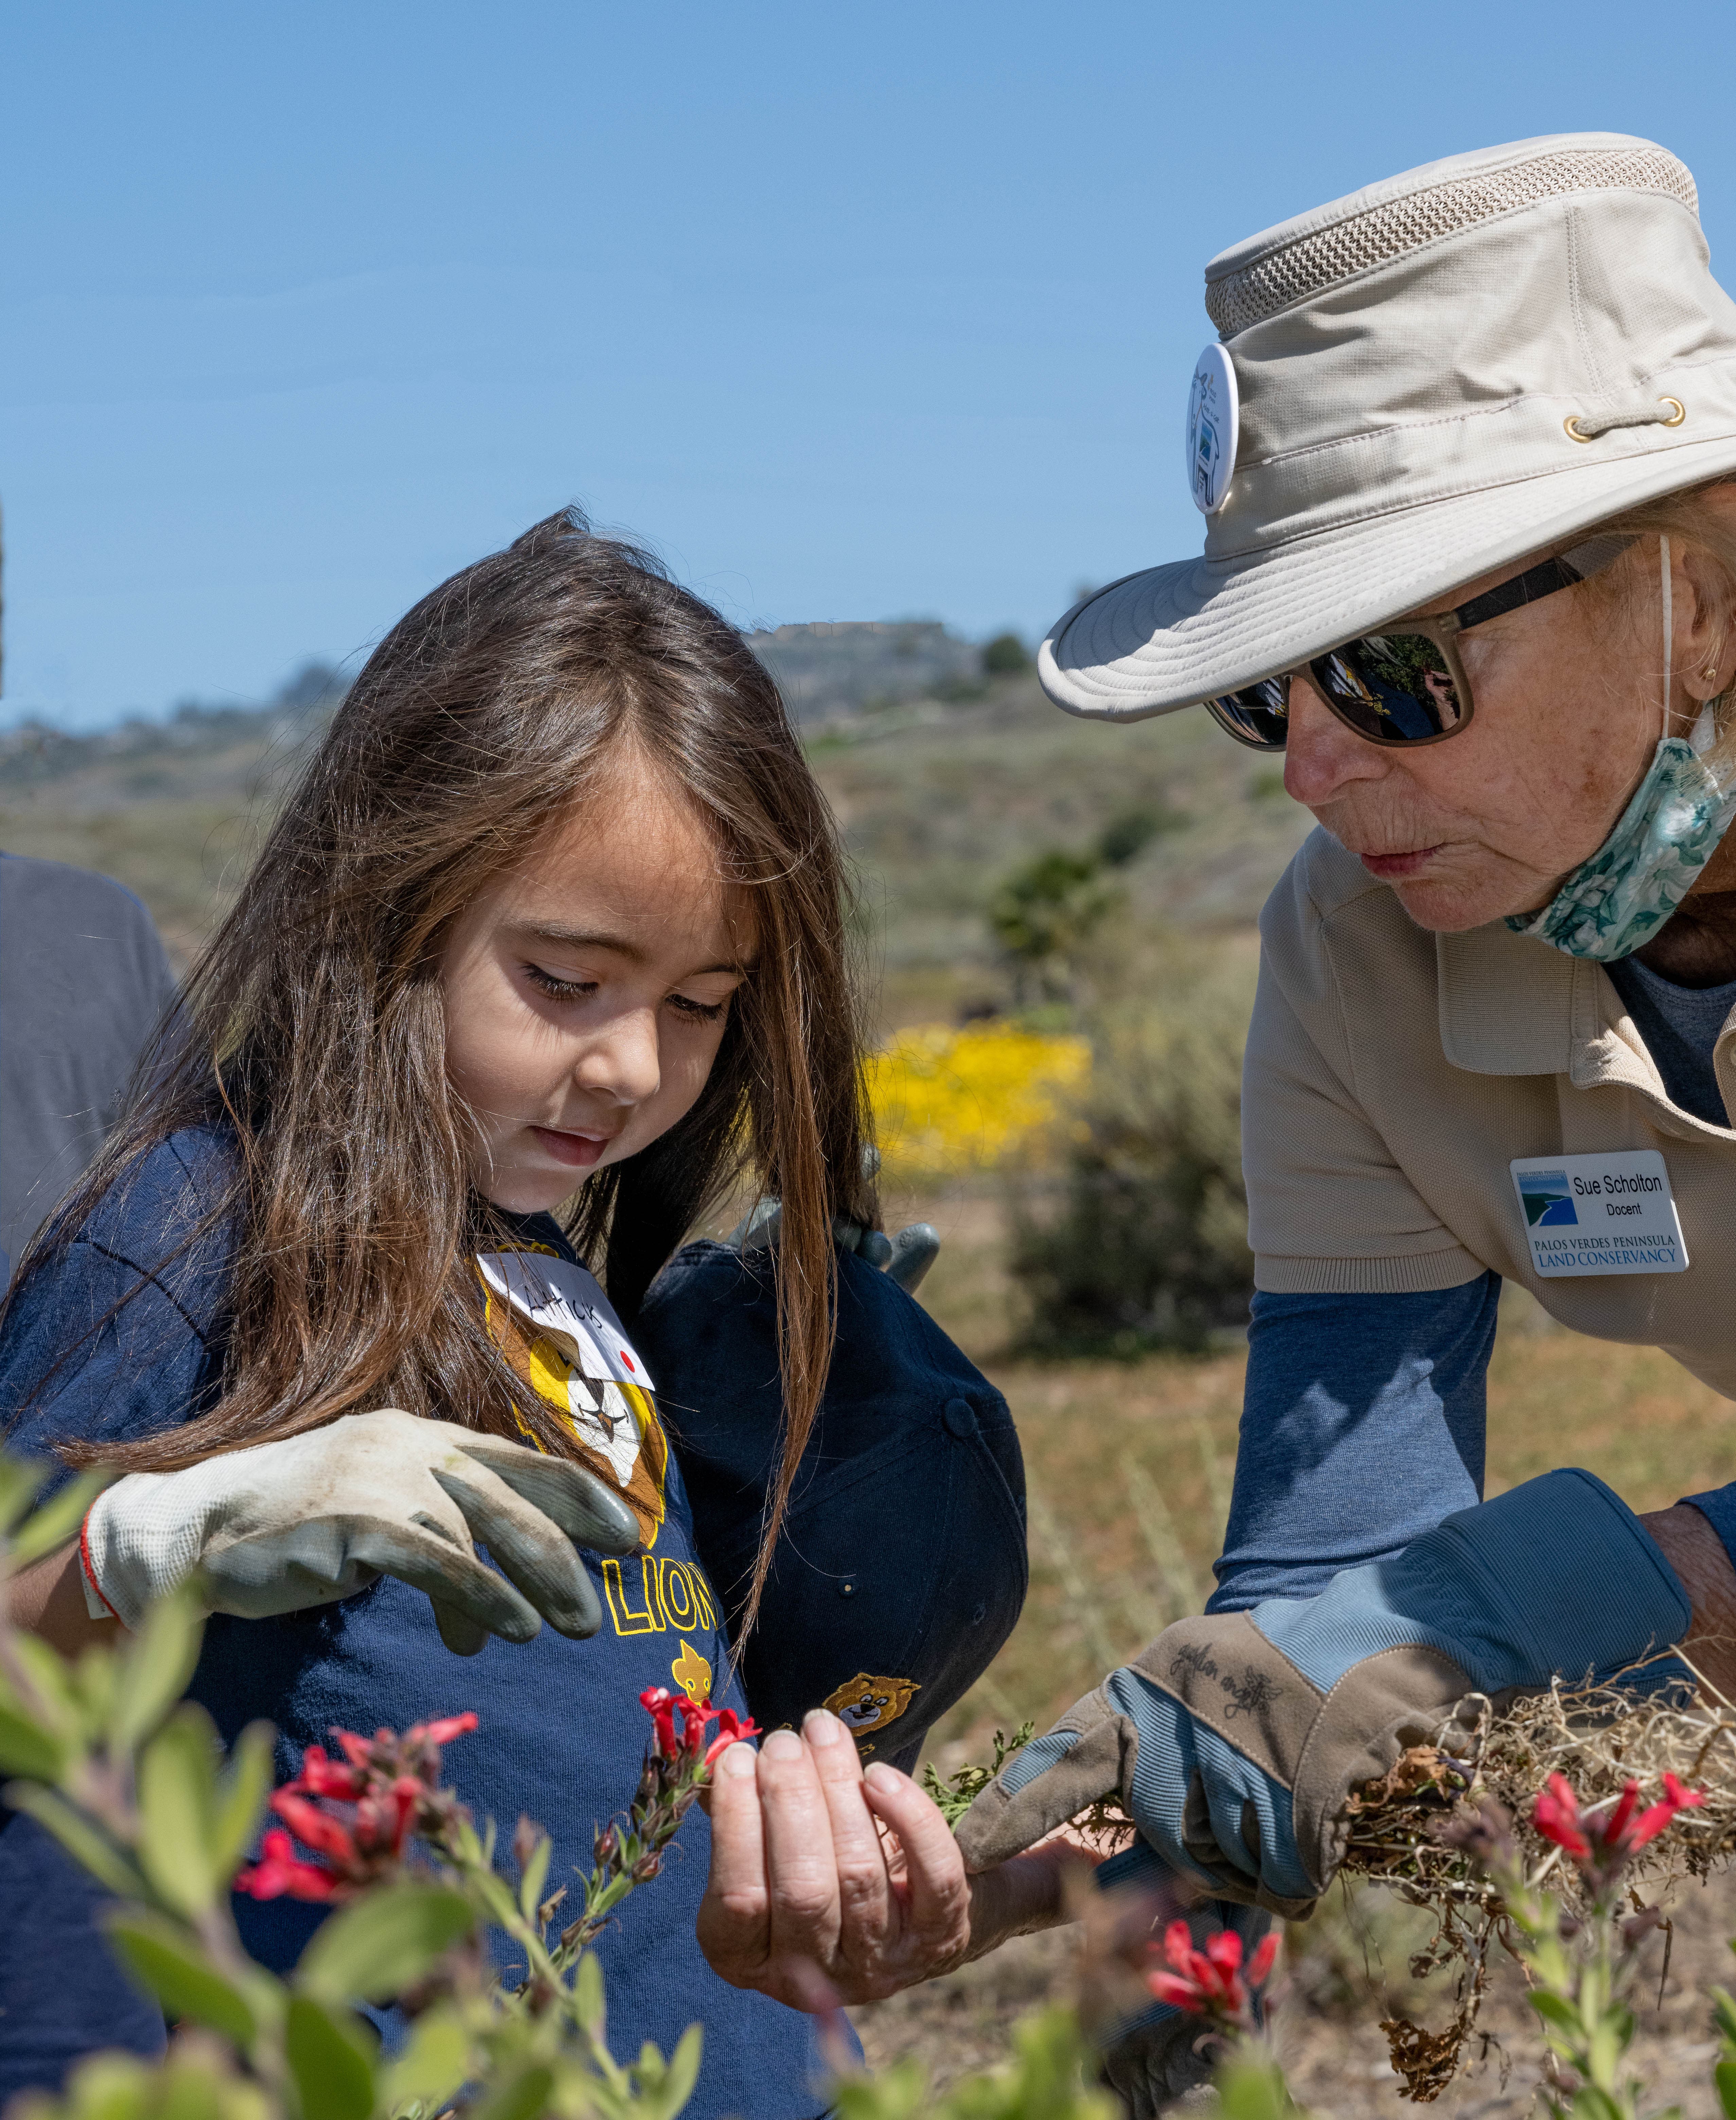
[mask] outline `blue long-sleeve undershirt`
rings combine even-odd
[[[1341,1569],[1395,1553],[1452,1512],[1481,1500],[1484,1473],[1487,1372],[1496,1332],[1501,1280],[1492,1272],[1452,1290],[1411,1294],[1255,1295],[1252,1307],[1248,1370],[1231,1513],[1210,1612],[1244,1610],[1269,1597],[1310,1597]],[[1736,1485],[1692,1497],[1736,1560]]]
[[[1311,1596],[1341,1569],[1396,1552],[1453,1512],[1482,1499],[1487,1373],[1496,1327],[1501,1281],[1492,1272],[1453,1290],[1408,1294],[1256,1295],[1253,1301],[1247,1378],[1231,1513],[1210,1611],[1243,1610],[1267,1597]]]

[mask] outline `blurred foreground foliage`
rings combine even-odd
[[[580,1884],[579,1918],[557,1928],[568,1890],[550,1879],[550,1839],[528,1819],[511,1836],[510,1873],[496,1869],[495,1825],[477,1829],[451,1791],[436,1788],[442,1741],[474,1726],[472,1716],[345,1744],[346,1765],[310,1747],[296,1784],[272,1798],[272,1732],[262,1723],[245,1731],[226,1757],[205,1710],[181,1699],[198,1660],[203,1621],[185,1592],[155,1607],[140,1630],[67,1658],[0,1616],[0,1765],[6,1802],[42,1825],[112,1895],[107,1930],[123,1965],[162,2008],[173,2029],[162,2058],[100,2052],[75,2064],[63,2093],[26,2092],[8,2104],[8,2120],[677,2120],[701,2076],[702,2031],[691,2025],[667,2060],[648,2043],[624,2067],[609,2052],[601,1970],[586,1946],[633,1888],[655,1879],[664,1846],[705,1779],[710,1713],[691,1710],[676,1733],[668,1694],[647,1698],[656,1732],[631,1810],[598,1835],[597,1869]],[[851,2072],[835,2087],[840,2110],[859,2120],[935,2112],[964,2120],[1109,2120],[1110,2107],[1086,2084],[1091,2054],[1071,2012],[1062,2010],[1021,2031],[1012,2064],[957,2085],[938,2103],[907,2070],[877,2080]],[[262,1864],[297,1895],[336,1902],[291,1974],[282,1978],[247,1955],[231,1913],[231,1885],[271,1807],[337,1867],[296,1857],[281,1828],[266,1833]],[[69,1544],[101,1479],[82,1477],[36,1509],[45,1471],[0,1453],[0,1601],[12,1574]],[[387,2052],[360,2006],[404,2004],[411,2027],[397,2051]],[[523,1978],[508,1986],[492,1970],[485,1939],[492,1929],[509,1938]]]

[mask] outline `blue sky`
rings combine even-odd
[[[257,698],[305,656],[355,657],[434,581],[569,500],[642,537],[740,624],[933,613],[968,631],[1041,630],[1075,587],[1195,548],[1200,528],[1182,486],[1179,435],[1189,374],[1206,337],[1200,267],[1222,246],[1310,205],[1434,156],[1538,132],[1597,127],[1660,138],[1696,170],[1715,263],[1736,234],[1736,132],[1729,114],[1736,15],[1701,0],[1647,16],[1608,5],[1391,6],[945,3],[845,7],[296,0],[296,7],[12,0],[0,51],[0,498],[6,509],[6,685],[0,714],[89,725],[181,698]]]

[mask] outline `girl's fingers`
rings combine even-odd
[[[840,1931],[840,1899],[834,1844],[827,1802],[809,1749],[794,1732],[780,1729],[765,1738],[759,1755],[758,1785],[764,1824],[766,1874],[770,1899],[771,1954],[775,1961],[807,1958],[827,1969],[834,1964]]]
[[[866,1971],[877,1966],[896,1940],[899,1925],[880,1837],[873,1815],[863,1798],[862,1770],[853,1735],[843,1722],[826,1709],[817,1709],[805,1718],[802,1730],[826,1803],[833,1847],[840,1912],[840,1951],[846,1964]]]
[[[905,1857],[905,1931],[906,1978],[923,1978],[961,1960],[970,1941],[970,1892],[961,1853],[938,1807],[909,1778],[882,1762],[868,1769],[862,1786],[872,1810],[896,1833]]]
[[[720,1978],[741,1988],[761,1986],[770,1952],[770,1918],[761,1808],[757,1785],[757,1757],[751,1746],[740,1742],[721,1755],[714,1767],[709,1788],[711,1841],[710,1876],[697,1914],[697,1938],[706,1960]]]

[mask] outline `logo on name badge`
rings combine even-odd
[[[1565,1169],[1520,1170],[1515,1166],[1515,1174],[1529,1227],[1577,1225],[1578,1217]]]
[[[1534,1266],[1541,1276],[1678,1272],[1689,1264],[1664,1159],[1657,1151],[1613,1151],[1608,1153],[1515,1160],[1510,1164]]]
[[[1223,346],[1214,342],[1199,356],[1189,389],[1185,444],[1188,487],[1197,507],[1208,516],[1217,512],[1227,496],[1239,440],[1239,396],[1234,366]]]

